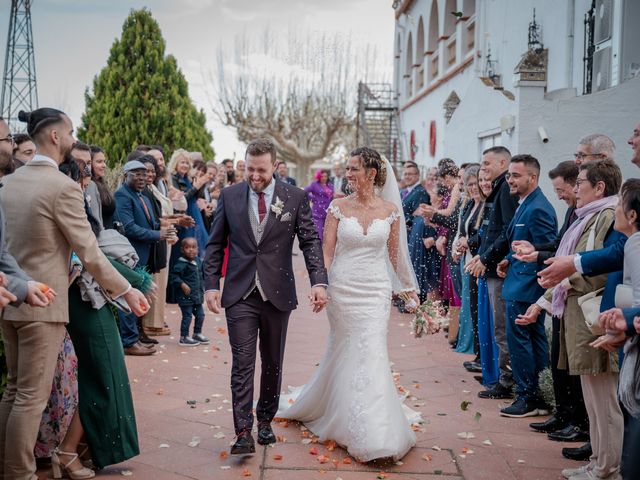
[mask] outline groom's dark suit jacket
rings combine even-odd
[[[247,182],[242,182],[222,190],[214,216],[206,251],[204,269],[206,290],[220,289],[224,250],[229,244],[229,256],[221,302],[224,308],[228,308],[243,298],[251,287],[257,270],[261,286],[267,298],[279,311],[290,311],[296,308],[297,301],[292,260],[293,237],[298,236],[300,248],[303,252],[312,285],[328,283],[326,270],[324,266],[321,243],[312,220],[310,207],[306,192],[276,179],[272,205],[279,199],[284,203],[281,214],[277,215],[267,206],[268,219],[261,240],[257,243],[249,220],[249,186]]]

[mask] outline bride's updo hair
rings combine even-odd
[[[349,155],[351,157],[358,157],[366,170],[371,169],[376,169],[376,175],[374,179],[374,186],[378,187],[382,187],[385,185],[387,174],[385,163],[378,152],[374,149],[362,146],[364,147],[358,147],[352,150]]]

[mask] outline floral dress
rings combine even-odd
[[[71,339],[65,331],[65,336],[59,353],[50,396],[46,407],[43,413],[35,449],[35,457],[40,458],[50,457],[54,449],[60,444],[64,437],[78,405],[77,359]]]

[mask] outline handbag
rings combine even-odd
[[[604,287],[581,296],[577,300],[582,311],[585,321],[586,326],[593,335],[599,336],[606,333],[604,329],[599,324],[600,309],[602,300],[602,295]],[[596,228],[601,214],[606,209],[602,209],[598,214],[590,229],[586,249],[585,251],[590,251],[594,249],[595,243]]]

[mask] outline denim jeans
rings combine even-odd
[[[124,348],[130,347],[139,340],[138,319],[134,313],[126,313],[118,310],[119,324],[119,329],[122,342]]]
[[[180,332],[181,337],[189,336],[189,329],[191,322],[192,316],[195,317],[194,334],[198,334],[202,333],[202,328],[205,316],[204,310],[202,304],[194,305],[190,304],[188,305],[179,305],[182,313],[182,318]]]
[[[544,323],[545,316],[541,312],[536,322],[528,325],[516,325],[515,321],[519,314],[524,314],[529,306],[528,302],[506,301],[506,311],[507,315],[506,334],[513,376],[516,386],[516,394],[518,398],[523,398],[528,401],[535,401],[539,399],[538,384],[539,373],[549,365],[549,350]]]

